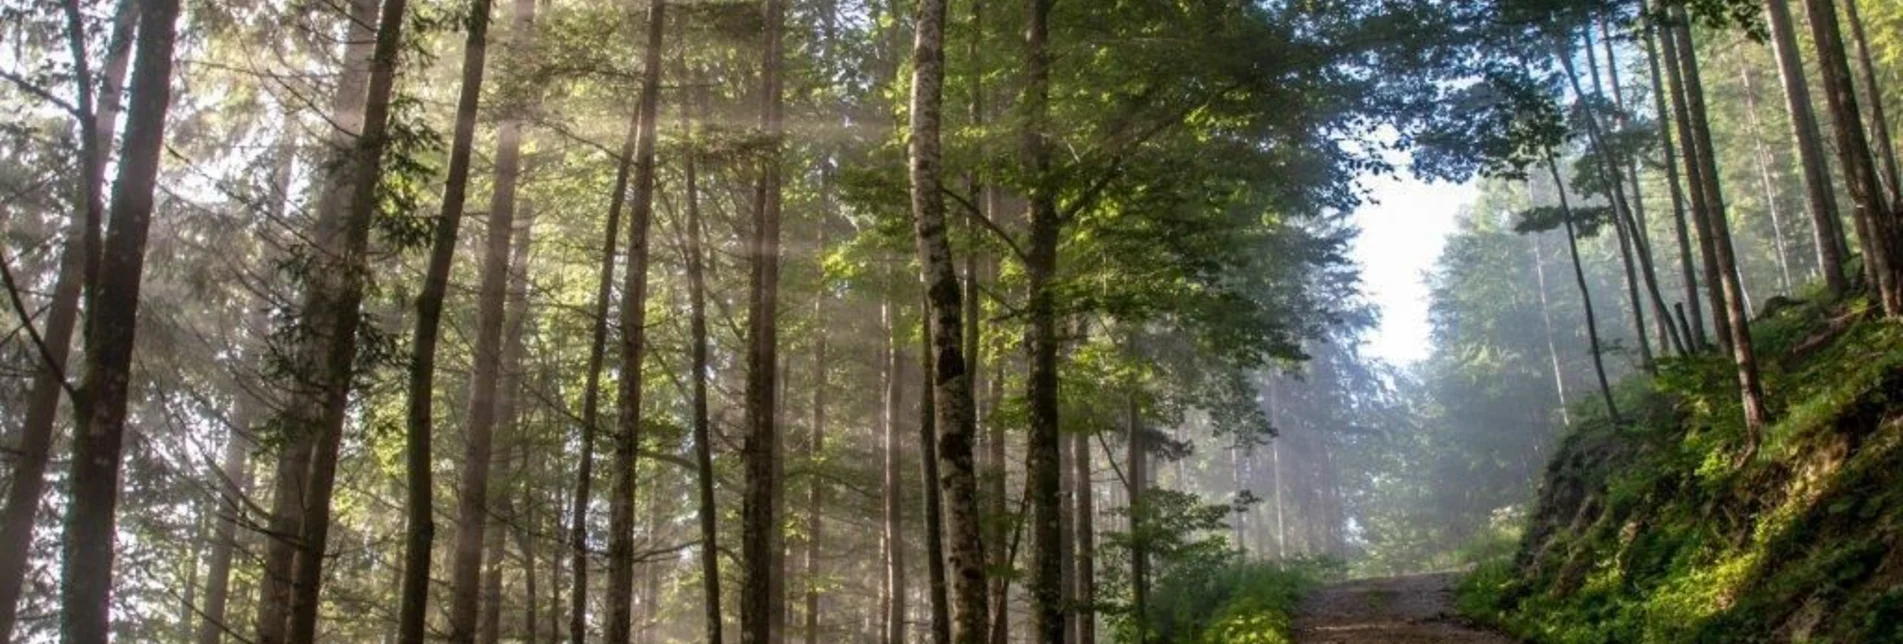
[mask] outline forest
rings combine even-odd
[[[0,641],[308,644],[318,642],[1145,643],[1903,641],[1903,238],[1902,140],[1903,2],[1855,0],[506,0],[0,0]],[[1479,194],[1452,216],[1452,231],[1414,289],[1427,304],[1425,358],[1397,362],[1367,349],[1394,305],[1372,295],[1356,250],[1373,181],[1401,178]]]

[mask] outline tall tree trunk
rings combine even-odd
[[[1811,101],[1811,93],[1787,0],[1766,0],[1766,14],[1770,27],[1774,52],[1779,64],[1779,71],[1804,181],[1818,263],[1828,291],[1833,296],[1840,296],[1848,290],[1849,284],[1844,272],[1843,235],[1828,165]]]
[[[422,290],[416,301],[417,312],[408,377],[408,404],[406,446],[406,499],[407,521],[401,603],[398,632],[400,642],[421,643],[425,636],[432,545],[435,532],[433,501],[432,447],[435,364],[444,301],[466,200],[474,134],[486,63],[486,47],[491,1],[472,0],[467,18],[461,86],[445,184],[442,213],[435,224],[430,255]]]
[[[1077,628],[1075,639],[1078,644],[1095,644],[1095,585],[1095,523],[1094,494],[1090,434],[1075,431],[1071,436],[1073,455],[1072,467],[1075,523],[1073,536],[1075,543],[1073,549],[1075,572],[1073,597]]]
[[[927,316],[920,323],[920,359],[919,449],[927,575],[927,594],[930,610],[932,643],[947,644],[951,639],[950,611],[946,578],[942,495],[938,486],[940,466],[935,438],[938,433],[934,407],[937,394],[932,381],[934,358],[932,354],[930,320]],[[920,313],[925,316],[931,315],[929,302],[924,302]]]
[[[287,641],[293,644],[316,643],[317,619],[339,449],[348,415],[348,400],[355,374],[354,363],[361,307],[366,287],[369,231],[378,206],[376,195],[384,149],[407,0],[383,0],[362,103],[362,132],[356,139],[351,158],[342,164],[339,187],[349,189],[337,211],[321,213],[314,237],[321,256],[331,259],[308,279],[301,310],[309,329],[296,351],[300,381],[288,392],[286,426],[306,437],[314,437],[299,497],[302,511],[296,519],[298,542],[292,568]]]
[[[523,639],[526,644],[535,644],[540,641],[538,630],[539,623],[537,559],[531,532],[539,529],[534,488],[526,483],[521,490],[523,511],[520,521],[514,525],[513,535],[522,558],[524,610],[523,617]],[[532,458],[530,450],[524,449],[519,467],[526,481],[538,481],[542,472],[530,472]]]
[[[44,327],[40,331],[46,353],[33,374],[4,508],[0,513],[0,640],[11,637],[28,566],[33,532],[43,492],[60,399],[68,386],[67,367],[89,260],[99,251],[88,233],[100,216],[104,179],[132,47],[133,31],[141,12],[133,0],[121,0],[117,7],[97,105],[93,104],[91,86],[82,83],[78,108],[92,117],[80,120],[81,152],[87,160],[75,191],[79,209],[71,216]],[[81,29],[77,0],[68,0],[69,30]],[[83,45],[76,52],[79,69],[86,69]]]
[[[704,108],[697,92],[686,127],[692,144],[684,157],[686,266],[690,299],[691,385],[691,419],[696,461],[697,518],[702,542],[700,549],[702,582],[704,594],[704,626],[708,643],[723,642],[717,520],[718,514],[714,489],[713,450],[708,407],[709,342],[706,305],[707,297],[704,262],[704,232],[701,220],[698,169],[700,134],[696,121]],[[815,411],[816,419],[823,419],[823,411]]]
[[[784,558],[775,553],[776,535],[782,531],[779,508],[775,507],[775,465],[780,456],[780,439],[775,422],[777,357],[777,305],[780,268],[781,158],[784,149],[783,106],[784,36],[787,15],[784,0],[764,0],[764,37],[761,127],[771,146],[761,165],[754,201],[747,324],[747,369],[744,406],[746,432],[744,450],[745,481],[742,542],[743,580],[740,613],[742,644],[777,644],[775,606],[783,606],[783,586],[776,582],[783,572],[774,565]]]
[[[376,123],[376,138],[369,137],[371,81],[380,60],[387,60],[393,75],[394,58],[378,59],[383,24],[399,30],[401,18],[381,19],[381,0],[354,0],[344,23],[348,38],[329,120],[335,127],[329,142],[337,157],[325,163],[317,210],[315,256],[330,260],[309,274],[298,323],[313,332],[289,349],[297,372],[285,386],[286,408],[279,422],[285,434],[277,461],[258,611],[258,643],[279,644],[288,641],[297,595],[298,552],[306,548],[304,525],[314,505],[306,500],[319,452],[327,448],[331,434],[341,435],[352,367],[349,356],[354,353],[357,312],[362,296],[362,283],[344,270],[361,263],[373,209],[357,209],[356,194],[374,194],[376,173],[354,165],[367,157],[381,158],[383,122]],[[387,113],[388,89],[378,110],[379,120]],[[391,32],[390,56],[394,56],[396,33]],[[374,147],[374,155],[366,155],[365,147]],[[326,494],[323,516],[328,520]]]
[[[889,301],[882,306],[883,331],[885,335],[882,378],[885,394],[884,407],[880,420],[884,437],[883,500],[884,522],[882,536],[883,563],[885,572],[881,593],[881,607],[883,618],[883,643],[888,644],[902,644],[906,643],[906,594],[902,483],[900,415],[902,407],[902,380],[896,306]]]
[[[531,202],[524,200],[520,203],[509,267],[509,282],[505,305],[500,375],[495,400],[495,418],[501,432],[490,458],[494,464],[489,493],[500,501],[492,511],[485,513],[487,548],[477,635],[479,641],[492,644],[501,638],[500,619],[503,607],[501,579],[505,561],[509,527],[522,525],[524,519],[518,515],[514,490],[517,474],[513,467],[517,460],[515,453],[522,450],[524,433],[520,405],[527,348],[525,333],[530,314],[528,298],[529,284],[528,275],[536,213]],[[533,10],[533,0],[516,0],[518,12],[526,5]],[[525,565],[524,570],[532,570],[532,565]]]
[[[1876,64],[1871,53],[1858,0],[1842,0],[1859,62],[1858,66],[1870,114],[1872,144],[1882,165],[1882,177],[1889,189],[1889,199],[1894,203],[1903,200],[1903,185],[1899,184],[1898,160],[1887,114],[1882,87],[1878,81]]]
[[[1129,527],[1130,582],[1132,597],[1132,611],[1136,644],[1147,644],[1150,640],[1148,615],[1149,571],[1147,508],[1145,501],[1148,483],[1148,457],[1138,398],[1133,387],[1126,400],[1127,486]]]
[[[1707,160],[1697,142],[1702,131],[1697,121],[1703,103],[1693,104],[1692,95],[1697,88],[1699,80],[1691,75],[1694,66],[1686,63],[1693,47],[1689,29],[1681,29],[1675,24],[1668,24],[1663,27],[1662,40],[1674,111],[1678,122],[1679,147],[1685,162],[1687,185],[1691,199],[1692,224],[1697,233],[1707,299],[1713,318],[1711,326],[1714,330],[1718,346],[1724,352],[1730,352],[1732,341],[1730,328],[1726,321],[1727,303],[1715,243],[1709,231],[1708,221],[1713,218],[1712,211],[1722,208],[1722,195],[1707,185]]]
[[[495,171],[495,183],[485,235],[485,254],[479,273],[476,334],[473,343],[473,373],[470,379],[465,428],[466,450],[463,455],[456,535],[451,556],[449,639],[453,644],[473,643],[480,628],[481,575],[490,506],[489,497],[499,383],[501,373],[512,235],[514,231],[515,199],[519,179],[522,127],[518,121],[499,126]],[[476,0],[476,10],[487,20],[489,0]],[[526,25],[518,20],[514,28],[520,30]],[[472,33],[478,18],[471,16]]]
[[[942,529],[950,531],[953,603],[948,612],[943,553],[933,555],[934,641],[977,644],[985,638],[989,620],[982,522],[977,495],[975,399],[966,345],[965,303],[950,246],[945,210],[940,138],[945,70],[944,34],[947,12],[945,0],[921,0],[917,6],[911,103],[910,180],[918,258],[926,291],[923,366],[925,420],[922,448],[926,483],[929,544],[942,548]],[[944,522],[939,516],[940,500],[949,508]]]
[[[1780,288],[1785,293],[1793,293],[1794,285],[1784,229],[1781,204],[1777,189],[1778,184],[1773,175],[1773,159],[1762,138],[1762,130],[1757,111],[1757,97],[1756,82],[1749,66],[1741,62],[1739,67],[1745,102],[1747,135],[1751,141],[1754,159],[1769,216],[1772,223],[1774,254],[1779,270]]]
[[[643,400],[642,373],[647,350],[646,325],[648,267],[651,263],[649,235],[653,213],[656,168],[655,155],[666,1],[654,0],[648,6],[643,62],[642,86],[638,100],[638,125],[633,161],[634,181],[628,249],[629,267],[624,277],[621,322],[619,408],[610,521],[608,588],[609,612],[606,641],[612,644],[628,644],[632,638],[633,615],[635,470],[641,439],[640,427]]]
[[[1554,384],[1563,426],[1571,427],[1570,413],[1561,364],[1556,345],[1544,268],[1544,255],[1539,236],[1534,234],[1530,240],[1533,254],[1536,279],[1545,338],[1548,350]]]
[[[1866,269],[1886,314],[1891,317],[1903,316],[1903,259],[1898,243],[1895,216],[1885,192],[1864,127],[1833,0],[1805,0],[1828,106],[1831,111],[1838,152],[1860,226],[1860,241]]]
[[[239,526],[244,521],[253,483],[250,459],[257,446],[257,438],[251,429],[268,407],[259,394],[240,383],[233,387],[236,398],[229,424],[218,484],[220,509],[212,535],[213,542],[208,564],[205,597],[196,634],[197,644],[220,644],[230,628],[227,617],[231,589],[233,562],[240,545]],[[288,210],[289,200],[287,196],[291,177],[294,133],[286,131],[274,180],[279,194],[272,215],[281,216]],[[263,357],[269,322],[262,301],[253,303],[251,320],[246,324],[253,337],[247,351],[253,356]]]
[[[1680,335],[1671,321],[1670,307],[1665,302],[1660,287],[1641,179],[1638,168],[1638,153],[1620,154],[1625,172],[1621,177],[1630,196],[1627,225],[1631,232],[1635,252],[1646,293],[1653,307],[1652,319],[1659,353],[1664,353],[1668,347],[1680,355],[1689,355],[1689,339]],[[1611,94],[1615,108],[1614,124],[1618,133],[1630,130],[1629,116],[1631,112],[1626,101],[1609,22],[1602,16],[1598,22],[1605,57]]]
[[[1058,399],[1057,347],[1055,297],[1051,283],[1055,276],[1061,222],[1054,191],[1048,130],[1051,56],[1048,50],[1049,21],[1053,0],[1027,0],[1025,75],[1020,105],[1024,154],[1032,181],[1029,193],[1030,246],[1026,263],[1029,298],[1026,337],[1028,351],[1027,398],[1030,418],[1026,452],[1026,469],[1032,499],[1033,569],[1029,583],[1032,596],[1032,642],[1056,644],[1065,640],[1065,611],[1062,603],[1061,472]]]
[[[1589,346],[1596,376],[1609,418],[1615,425],[1623,424],[1605,371],[1597,322],[1591,295],[1579,253],[1572,211],[1566,187],[1556,161],[1549,152],[1545,160],[1549,174],[1556,186],[1558,199],[1565,218],[1564,226],[1576,284],[1579,289],[1588,332]]]
[[[1648,21],[1645,27],[1647,64],[1653,89],[1654,107],[1660,123],[1659,133],[1668,187],[1671,197],[1674,233],[1678,255],[1681,281],[1684,293],[1679,309],[1689,313],[1681,316],[1680,329],[1688,351],[1697,351],[1708,345],[1704,324],[1702,307],[1698,294],[1698,273],[1691,249],[1691,235],[1688,229],[1686,196],[1682,186],[1680,172],[1680,156],[1674,144],[1673,129],[1683,127],[1682,113],[1669,109],[1667,99],[1672,90],[1661,74],[1659,44],[1663,37],[1656,24]],[[1676,79],[1676,69],[1670,73]]]
[[[626,200],[628,182],[640,130],[641,113],[639,108],[632,111],[624,140],[618,155],[619,163],[610,202],[599,266],[592,335],[584,393],[581,426],[581,450],[574,496],[571,500],[571,524],[569,532],[572,575],[568,628],[571,644],[584,644],[587,640],[586,610],[590,553],[587,536],[588,513],[591,503],[593,479],[594,445],[599,430],[601,377],[604,366],[613,293],[614,270],[620,219]]]
[[[1638,345],[1642,368],[1651,371],[1655,366],[1644,313],[1644,296],[1641,290],[1637,260],[1634,256],[1634,248],[1641,243],[1638,238],[1637,218],[1632,215],[1632,202],[1627,199],[1623,175],[1614,159],[1615,153],[1607,143],[1607,133],[1596,112],[1588,111],[1586,117],[1588,138],[1593,150],[1594,166],[1603,184],[1609,191],[1605,196],[1613,206],[1614,229],[1618,244],[1628,300],[1634,326],[1634,338]],[[1594,96],[1604,100],[1606,96],[1600,77],[1600,70],[1589,29],[1582,48],[1587,55]],[[1556,53],[1567,72],[1570,84],[1577,96],[1585,96],[1570,50],[1573,43],[1569,42]]]
[[[130,82],[126,135],[107,219],[109,224],[101,254],[96,306],[88,311],[84,377],[76,401],[70,496],[62,542],[61,591],[63,637],[67,642],[102,643],[108,641],[116,510],[141,280],[154,200],[154,192],[163,149],[179,3],[175,0],[141,1],[139,32]]]
[[[1683,41],[1678,60],[1683,69],[1690,122],[1698,163],[1694,164],[1709,207],[1703,221],[1699,221],[1702,236],[1709,238],[1715,254],[1718,282],[1722,289],[1726,325],[1729,329],[1729,348],[1735,364],[1747,431],[1747,454],[1755,450],[1763,427],[1769,420],[1749,326],[1749,315],[1735,257],[1716,164],[1716,155],[1708,122],[1696,51],[1690,33],[1690,28],[1682,8],[1675,8],[1675,27]]]

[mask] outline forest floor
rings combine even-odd
[[[1321,588],[1302,601],[1298,609],[1293,627],[1294,641],[1300,644],[1448,644],[1453,643],[1510,644],[1513,640],[1497,633],[1473,626],[1458,614],[1454,606],[1454,585],[1458,576],[1451,573],[1422,575],[1350,581]]]

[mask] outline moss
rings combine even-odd
[[[1832,307],[1804,304],[1786,307],[1754,323],[1753,336],[1766,360],[1763,366],[1777,419],[1755,459],[1741,464],[1737,458],[1744,436],[1731,367],[1719,356],[1665,362],[1656,377],[1629,380],[1618,389],[1631,420],[1618,428],[1590,416],[1569,435],[1549,466],[1536,509],[1516,554],[1482,561],[1460,587],[1459,607],[1469,615],[1532,641],[1569,643],[1815,641],[1838,642],[1903,642],[1903,391],[1903,327],[1865,315],[1863,302]]]

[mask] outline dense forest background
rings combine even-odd
[[[1903,5],[1879,1],[1278,1],[694,0],[345,0],[5,0],[0,3],[0,253],[8,299],[0,312],[0,403],[7,497],[0,521],[0,631],[19,641],[960,641],[1168,641],[1174,607],[1199,600],[1186,588],[1239,560],[1313,560],[1366,575],[1443,568],[1467,545],[1518,525],[1553,444],[1583,406],[1616,406],[1609,382],[1693,356],[1735,365],[1747,423],[1757,382],[1744,321],[1784,300],[1864,291],[1893,316],[1902,308],[1895,133],[1903,64]],[[1348,257],[1364,178],[1401,172],[1483,187],[1429,276],[1433,351],[1418,365],[1386,365],[1360,348],[1380,319]]]

